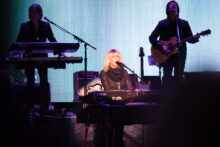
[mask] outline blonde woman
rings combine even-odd
[[[132,90],[133,88],[127,71],[120,67],[116,62],[122,62],[122,58],[120,52],[115,49],[111,49],[107,54],[105,58],[104,68],[105,69],[101,71],[100,76],[102,84],[103,84],[104,90]]]
[[[116,62],[122,62],[122,58],[120,52],[115,49],[111,49],[107,54],[105,60],[104,66],[104,70],[101,71],[100,76],[101,81],[104,88],[104,90],[132,90],[133,88],[127,71],[120,67]],[[112,124],[106,123],[104,126],[105,142],[105,146],[110,147],[114,146],[121,147],[123,146],[123,134],[124,128],[123,124],[118,124],[116,123]],[[119,100],[122,98],[120,97],[112,97],[113,100]]]

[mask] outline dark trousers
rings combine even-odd
[[[40,102],[41,110],[45,112],[48,107],[50,102],[50,93],[48,79],[48,74],[47,67],[42,66],[38,66],[37,69],[39,74],[40,80]],[[30,66],[26,68],[25,69],[25,73],[27,77],[27,88],[28,94],[27,92],[29,102],[28,103],[31,108],[34,103],[34,93],[35,77],[35,68]]]
[[[120,124],[114,124],[104,123],[103,125],[99,124],[95,125],[95,130],[94,143],[96,147],[123,147],[123,141],[124,125]]]
[[[120,124],[107,124],[106,123],[105,128],[104,132],[105,130],[106,143],[106,147],[123,147],[123,137],[124,129],[124,125]]]
[[[185,56],[181,56],[178,54],[174,54],[176,55],[171,55],[166,62],[162,65],[163,69],[163,86],[166,87],[172,86],[174,84],[178,84],[176,83],[182,82],[183,76],[185,65],[185,58],[186,60]],[[172,73],[174,69],[174,80],[172,77]]]

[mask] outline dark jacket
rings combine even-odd
[[[49,23],[42,21],[40,21],[40,23],[39,28],[37,32],[34,30],[34,26],[32,22],[30,21],[29,21],[21,24],[20,30],[16,41],[19,42],[46,42],[47,40],[47,39],[51,42],[56,42],[56,40],[54,36],[50,26]],[[37,53],[33,55],[31,56],[45,56],[48,54],[41,54]]]
[[[157,48],[161,48],[162,47],[160,41],[159,43],[158,38],[159,36],[159,40],[167,41],[172,37],[177,37],[177,31],[176,22],[173,22],[167,18],[168,19],[161,20],[156,27],[149,37],[150,42],[152,45],[153,46]],[[179,24],[180,34],[180,38],[181,40],[186,38],[190,36],[192,36],[192,32],[190,27],[187,21],[179,18],[178,20]],[[186,43],[183,43],[181,47],[179,49],[180,53],[184,56],[186,56]],[[187,42],[194,43],[198,41],[199,40],[192,39]]]

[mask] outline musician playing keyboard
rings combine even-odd
[[[109,51],[106,56],[104,66],[104,70],[101,71],[100,76],[102,84],[103,84],[104,90],[132,90],[133,88],[127,71],[120,67],[116,62],[122,62],[122,58],[120,53],[117,50],[113,49]],[[113,100],[122,100],[121,97],[112,97]]]
[[[100,76],[101,81],[104,88],[104,90],[132,90],[133,88],[127,71],[120,67],[116,62],[122,62],[122,58],[120,52],[115,49],[111,49],[107,54],[105,58],[104,68],[105,69],[101,71]],[[109,123],[104,125],[105,130],[104,130],[106,138],[106,146],[110,147],[115,145],[119,146],[123,146],[123,128],[124,128],[123,124],[109,124]],[[119,96],[115,96],[117,97],[112,97],[113,100],[121,100],[123,99]],[[114,140],[114,142],[111,141]]]
[[[50,26],[49,23],[42,21],[42,18],[43,14],[41,6],[38,4],[32,4],[29,8],[29,15],[30,21],[25,22],[21,24],[20,31],[17,38],[16,42],[46,42],[47,38],[50,42],[56,42],[56,40],[54,36]],[[48,77],[47,78],[48,74],[47,67],[42,66],[38,66],[37,68],[39,75],[40,79],[41,103],[41,112],[45,112],[47,109],[49,105],[50,101]],[[35,67],[30,67],[30,66],[25,68],[25,73],[27,78],[28,98],[29,102],[28,103],[28,107],[31,108],[33,104],[34,92],[34,86],[35,80],[34,75],[35,71]],[[33,57],[48,57],[47,53],[33,53],[29,56]],[[15,57],[19,57],[18,53]],[[22,55],[24,56],[28,56],[27,54]]]

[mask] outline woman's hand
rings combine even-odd
[[[118,96],[116,97],[112,97],[112,100],[118,100],[116,101],[120,100],[123,100],[122,97]]]

